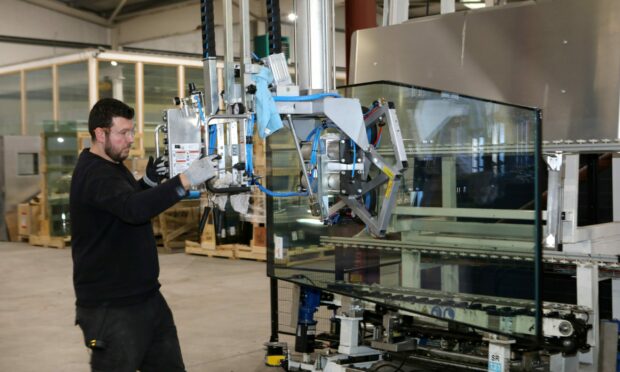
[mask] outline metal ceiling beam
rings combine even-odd
[[[5,35],[0,35],[0,42],[5,43],[13,43],[25,45],[33,45],[49,47],[68,48],[78,49],[95,48],[100,48],[109,49],[110,45],[106,44],[94,43],[88,43],[67,41],[47,39],[36,38],[20,37]]]
[[[131,12],[125,14],[121,14],[117,16],[118,21],[124,20],[141,16],[148,15],[185,7],[195,5],[197,5],[199,2],[195,0],[189,0],[176,3],[154,7]]]
[[[102,26],[106,27],[110,27],[110,23],[104,18],[98,16],[89,12],[84,11],[73,8],[66,5],[65,4],[55,0],[22,0],[25,2],[60,13],[85,21],[93,23]]]
[[[178,8],[196,4],[198,2],[195,0],[189,0],[187,1],[154,7],[131,12],[124,14],[122,14],[117,17],[119,21],[140,16],[142,16]],[[265,20],[265,18],[258,14],[254,12],[250,12],[251,18],[261,20]],[[233,5],[239,8],[239,1],[233,1]]]
[[[114,20],[123,7],[127,1],[128,0],[120,0],[118,4],[111,15],[108,19],[108,21],[111,25],[112,24]]]

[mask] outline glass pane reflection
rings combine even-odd
[[[373,101],[383,98],[394,103],[405,145],[409,167],[404,173],[386,238],[378,239],[371,236],[357,217],[346,209],[330,217],[331,224],[325,225],[310,214],[306,198],[272,198],[269,229],[274,238],[272,276],[403,309],[453,320],[501,333],[532,335],[536,333],[536,316],[540,303],[536,300],[535,266],[538,249],[539,211],[535,211],[538,154],[537,129],[540,125],[540,111],[441,92],[382,82],[341,88],[341,95],[360,99],[360,103],[369,107]],[[281,131],[269,137],[268,146],[270,188],[279,191],[293,191],[300,183],[300,168],[290,131]],[[370,142],[375,143],[379,153],[390,162],[393,155],[389,131],[371,127],[368,132]],[[367,208],[375,214],[383,200],[384,188],[363,196]]]

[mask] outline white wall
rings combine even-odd
[[[120,45],[150,49],[202,54],[202,43],[200,31],[200,10],[198,4],[190,4],[169,9],[162,12],[154,12],[125,20],[116,25],[114,30],[18,0],[0,0],[2,10],[0,14],[0,35],[47,39],[88,43],[112,44],[112,35]],[[0,66],[76,52],[76,49],[25,45],[6,43],[0,43]],[[223,12],[220,2],[216,2],[215,12],[216,22],[216,46],[218,55],[223,55],[224,35],[222,26]],[[336,66],[345,67],[345,54],[344,33],[336,33]],[[288,36],[291,43],[291,54],[294,61],[294,39],[293,26],[282,24],[282,36]],[[252,13],[264,17],[264,1],[252,0]],[[336,22],[338,28],[344,28],[344,7],[336,7]],[[286,0],[281,2],[283,21],[292,5]],[[236,32],[235,55],[238,55],[238,32]],[[238,13],[238,8],[234,6],[235,23]]]
[[[18,0],[0,0],[0,35],[45,39],[68,41],[88,43],[110,44],[110,40],[108,28],[88,22]],[[0,43],[0,66],[15,63],[75,52],[75,49],[35,46],[7,43]]]

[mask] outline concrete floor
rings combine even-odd
[[[276,371],[281,369],[265,367],[263,363],[263,343],[269,339],[269,287],[264,263],[242,260],[218,259],[179,253],[160,255],[162,291],[174,313],[186,367],[189,372]],[[89,356],[79,328],[74,326],[74,294],[72,284],[72,266],[70,249],[59,250],[50,248],[33,247],[27,244],[0,242],[0,371],[40,372],[45,371],[81,372],[89,370]]]

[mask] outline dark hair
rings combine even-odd
[[[102,128],[110,128],[112,125],[112,121],[114,117],[121,117],[130,120],[134,118],[134,109],[120,101],[112,98],[103,98],[96,103],[91,110],[89,115],[88,126],[89,132],[93,140],[96,138],[95,133],[95,129],[99,127]]]

